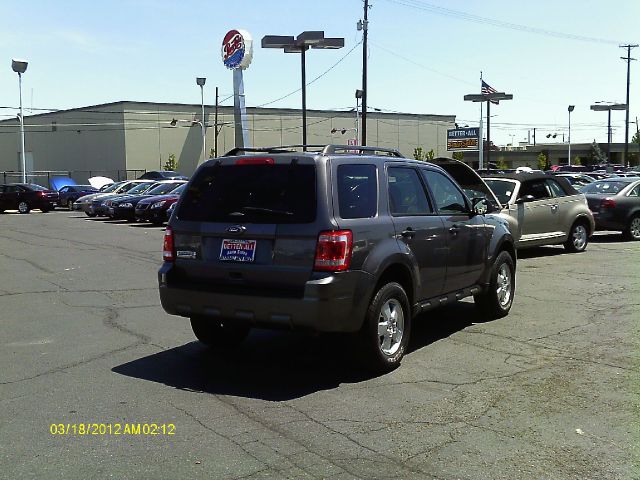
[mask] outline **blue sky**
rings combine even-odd
[[[232,75],[221,63],[220,48],[224,33],[233,28],[245,29],[253,35],[255,44],[253,63],[244,75],[247,106],[263,105],[300,88],[300,56],[259,48],[261,38],[267,34],[296,35],[305,30],[324,30],[326,35],[345,37],[345,49],[310,52],[307,56],[307,81],[321,75],[342,59],[339,64],[307,88],[307,108],[348,109],[355,105],[354,93],[361,83],[362,48],[356,23],[362,16],[363,0],[285,1],[102,0],[19,1],[0,1],[0,64],[0,107],[18,106],[17,77],[10,69],[10,58],[24,58],[30,62],[22,84],[25,107],[62,109],[122,100],[200,103],[200,92],[194,77],[206,76],[205,103],[213,104],[215,85],[224,97],[232,93]],[[454,1],[436,0],[370,0],[369,59],[369,106],[389,111],[456,115],[461,123],[477,126],[479,114],[477,105],[462,101],[466,93],[478,93],[480,70],[493,88],[513,94],[515,99],[492,108],[492,139],[499,144],[522,141],[535,126],[539,143],[549,133],[567,134],[567,105],[577,105],[572,115],[572,142],[606,141],[607,112],[591,112],[588,106],[596,101],[625,102],[626,68],[620,43],[640,43],[640,2],[636,0],[599,1],[581,0],[527,2],[515,0]],[[640,115],[640,62],[631,62],[630,137],[636,131],[635,118]],[[624,141],[624,111],[613,113],[614,141]],[[269,106],[300,108],[299,91]],[[1,118],[13,116],[16,112],[2,107]],[[631,55],[640,58],[640,47]]]

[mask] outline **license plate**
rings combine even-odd
[[[223,239],[219,259],[222,261],[247,262],[253,262],[254,260],[257,240]]]

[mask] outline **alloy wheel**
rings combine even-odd
[[[505,308],[511,300],[512,292],[512,274],[510,266],[506,263],[502,263],[497,273],[497,282],[496,292],[498,301],[501,307]]]
[[[385,355],[389,356],[393,355],[397,352],[401,345],[404,332],[404,315],[401,304],[397,299],[391,298],[385,302],[380,311],[378,322],[378,334],[380,345],[380,349]]]

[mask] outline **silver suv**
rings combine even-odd
[[[506,221],[490,213],[493,205],[483,196],[471,200],[447,172],[435,164],[404,158],[396,151],[365,147],[327,145],[300,152],[281,147],[232,151],[223,158],[211,159],[199,167],[180,198],[165,233],[163,264],[159,271],[159,289],[162,306],[169,313],[189,318],[197,339],[219,350],[243,341],[252,326],[304,329],[316,332],[355,332],[367,366],[378,371],[397,367],[407,348],[413,319],[418,313],[471,296],[489,319],[507,315],[514,299],[516,260],[515,246]]]

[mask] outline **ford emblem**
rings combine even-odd
[[[239,225],[236,225],[229,227],[227,230],[228,233],[237,234],[242,234],[246,231],[246,227],[244,226]]]

